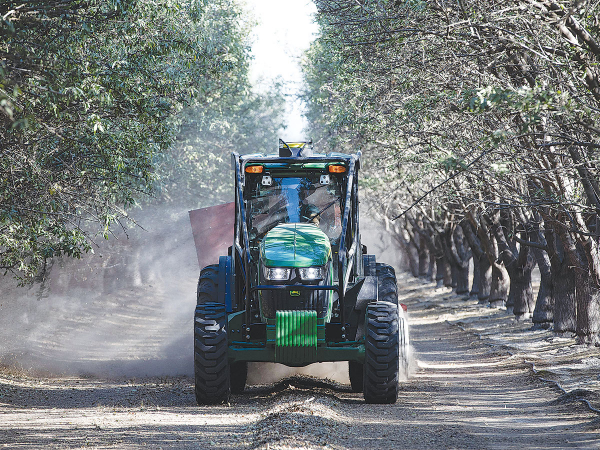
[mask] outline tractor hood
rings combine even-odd
[[[330,257],[331,253],[331,246],[328,238],[316,225],[308,223],[287,223],[278,225],[268,232],[261,243],[260,252],[261,260],[266,267],[292,267],[296,268],[325,265]]]

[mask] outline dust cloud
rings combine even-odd
[[[198,267],[187,211],[148,208],[135,213],[136,220],[145,230],[138,227],[117,233],[116,237],[100,243],[94,254],[87,254],[80,260],[56,260],[50,269],[47,279],[30,287],[19,287],[8,275],[0,280],[0,365],[29,373],[44,372],[61,375],[68,374],[110,376],[132,376],[177,375],[193,373],[193,315]]]
[[[54,262],[45,281],[29,287],[18,287],[16,281],[7,276],[0,279],[0,367],[30,374],[128,377],[193,375],[193,316],[196,287],[199,270],[187,209],[147,208],[134,214],[142,228],[135,227],[99,244],[94,253],[85,255],[81,260],[59,259]],[[250,364],[248,384],[271,383],[296,374],[310,375],[348,384],[347,363],[315,363],[303,368],[292,368],[277,364]],[[363,241],[379,260],[398,265],[400,260],[386,233],[373,222],[363,221]]]

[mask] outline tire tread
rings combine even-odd
[[[395,403],[398,395],[399,367],[399,319],[397,302],[378,301],[367,306],[364,375],[364,398],[367,403]]]

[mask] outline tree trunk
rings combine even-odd
[[[576,280],[577,280],[575,298],[577,311],[576,320],[576,326],[577,342],[580,344],[594,345],[600,343],[600,290],[594,281],[594,277],[581,271],[577,271]]]
[[[533,322],[537,327],[546,329],[550,327],[553,321],[554,295],[554,290],[551,272],[550,260],[546,252],[541,249],[533,248],[532,251],[536,260],[540,273],[541,278],[534,311],[533,314]]]
[[[478,297],[480,284],[480,258],[473,255],[473,278],[469,295],[472,297]]]
[[[435,261],[436,265],[436,284],[438,288],[443,286],[448,287],[452,287],[452,280],[451,269],[444,254],[440,256],[436,257]]]
[[[440,287],[444,286],[444,275],[446,270],[445,266],[445,262],[443,256],[439,256],[435,258],[436,272],[436,287]]]
[[[600,251],[595,237],[579,235],[577,238],[578,248],[581,249],[580,254],[581,266],[576,269],[576,290],[575,294],[576,306],[576,325],[577,343],[582,344],[591,345],[600,344]],[[576,218],[580,227],[586,226],[582,216]]]
[[[486,252],[490,261],[491,269],[491,283],[490,288],[489,303],[491,307],[500,307],[505,306],[508,296],[508,291],[510,282],[508,273],[502,262],[498,260],[498,245],[496,237],[491,232],[485,219],[481,218],[481,226],[477,233],[480,238],[483,245],[485,243]]]
[[[490,294],[489,298],[490,306],[495,307],[500,307],[505,306],[507,301],[510,282],[508,273],[502,262],[494,262],[492,265],[492,280]]]
[[[484,304],[488,302],[490,297],[492,278],[492,267],[487,256],[481,256],[479,263],[480,268],[478,299],[480,304]]]
[[[466,239],[465,239],[462,227],[457,227],[449,236],[449,244],[451,257],[455,265],[454,267],[456,278],[456,294],[460,295],[469,294],[469,262],[472,255]]]
[[[449,287],[456,288],[458,281],[458,277],[457,264],[452,254],[450,241],[451,242],[452,231],[450,229],[446,229],[441,236],[441,241],[444,254],[445,261],[448,268],[447,270],[450,277],[445,281],[445,286]]]
[[[413,227],[413,229],[417,231],[419,239],[419,253],[420,275],[422,277],[429,281],[433,281],[435,267],[438,256],[443,252],[436,239],[437,235],[435,228],[428,220],[416,220],[408,218]]]
[[[418,252],[418,272],[419,278],[426,278],[429,266],[429,250],[424,240],[420,235],[416,240]]]
[[[411,273],[414,277],[418,277],[418,261],[410,241],[410,236],[408,239],[403,236],[404,231],[400,226],[399,231],[394,232],[393,237],[399,244],[408,262],[409,268]]]
[[[451,274],[452,281],[450,286],[454,289],[456,289],[458,285],[458,277],[459,279],[458,270],[458,266],[454,261],[450,261],[452,262],[449,262]]]
[[[426,279],[430,281],[433,281],[434,274],[436,262],[433,252],[432,252],[430,248],[429,253],[429,262]]]
[[[531,249],[539,269],[541,278],[534,311],[533,318],[534,327],[546,329],[550,327],[553,321],[554,296],[551,269],[551,263],[548,253],[540,248],[534,247]],[[530,234],[531,240],[547,247],[547,241],[541,233],[538,226]]]
[[[600,186],[598,182],[598,169],[594,160],[597,156],[578,146],[569,146],[568,149],[579,176],[588,204],[595,207],[596,212],[592,214],[579,212],[573,212],[569,218],[576,224],[575,228],[584,231],[573,235],[573,242],[567,242],[568,236],[561,235],[565,249],[566,258],[575,268],[576,335],[577,333],[577,343],[591,345],[600,344],[600,245],[598,233],[600,226],[598,214],[600,210]],[[588,79],[594,86],[589,86],[596,100],[600,100],[600,90],[598,82],[600,72],[595,71],[593,82]],[[566,22],[572,31],[575,27],[572,20]],[[574,256],[578,257],[575,263]],[[591,73],[588,66],[588,74]]]
[[[476,233],[472,221],[464,221],[461,225],[474,257],[474,274],[473,285],[477,278],[477,296],[480,304],[486,304],[489,299],[491,287],[492,274],[492,270],[490,262],[490,255],[488,255],[480,239]],[[473,216],[470,217],[474,220]]]
[[[412,250],[409,245],[409,247],[405,252],[408,258],[410,271],[413,277],[418,278],[418,263],[417,259],[413,254],[411,250]]]
[[[510,278],[509,301],[506,303],[512,303],[513,307],[513,313],[518,320],[528,319],[532,317],[535,305],[535,299],[533,293],[531,282],[531,275],[534,265],[534,261],[532,256],[527,253],[525,265],[521,266],[518,261],[514,261],[507,269]],[[521,252],[525,251],[528,252],[528,248],[521,248]]]
[[[506,304],[507,312],[513,313],[518,320],[531,318],[535,305],[535,301],[531,284],[531,271],[535,265],[535,261],[530,252],[530,247],[526,245],[518,245],[516,237],[520,232],[516,230],[520,227],[514,223],[516,218],[510,213],[503,214],[498,214],[493,218],[492,228],[495,235],[502,260],[510,279],[509,283],[510,285],[508,298]]]
[[[446,256],[443,257],[443,258],[445,262],[444,285],[446,287],[453,287],[453,280],[452,275],[451,266]]]
[[[444,233],[434,229],[432,232],[432,245],[434,250],[436,266],[436,281],[437,287],[451,287],[452,280],[450,267],[446,255],[444,243]]]
[[[576,271],[580,261],[580,256],[575,243],[568,232],[556,221],[555,225],[547,237],[548,247],[551,252],[552,281],[554,288],[555,301],[554,314],[554,331],[559,333],[576,331],[576,318],[577,314],[576,305],[576,288],[577,284]]]
[[[564,258],[563,261],[552,262],[552,282],[554,289],[554,309],[553,313],[554,321],[554,331],[559,333],[566,332],[575,332],[576,328],[576,311],[575,288],[576,284],[574,268],[569,266]]]
[[[458,269],[457,278],[456,294],[460,295],[469,294],[469,269],[468,264],[466,268],[459,265],[457,268]]]

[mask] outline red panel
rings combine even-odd
[[[235,209],[235,202],[189,211],[189,215],[200,269],[210,264],[217,264],[220,256],[227,255],[227,251],[229,246],[233,245],[234,233]]]

